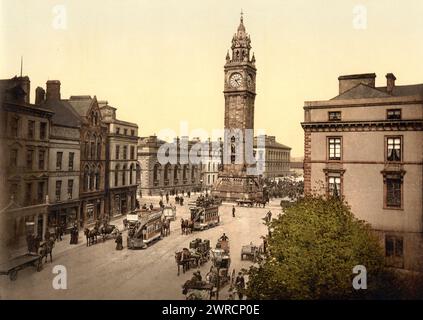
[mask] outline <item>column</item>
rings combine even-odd
[[[43,214],[42,227],[42,237],[44,240],[44,236],[47,230],[47,226],[48,214],[46,213]]]
[[[38,232],[38,222],[39,216],[37,213],[34,217],[34,235],[37,236]]]

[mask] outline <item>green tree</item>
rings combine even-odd
[[[384,271],[384,256],[378,240],[371,230],[369,225],[355,218],[350,209],[341,199],[333,198],[327,199],[315,196],[302,199],[285,210],[285,214],[281,215],[268,224],[271,235],[268,239],[268,245],[265,258],[256,266],[252,266],[248,272],[247,296],[251,299],[348,299],[377,297],[382,290],[381,286],[388,276]],[[364,265],[367,270],[367,290],[355,290],[352,285],[353,279],[356,275],[352,271],[355,265]]]

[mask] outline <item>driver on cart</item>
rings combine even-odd
[[[224,232],[223,235],[218,239],[221,241],[228,241],[229,239]]]

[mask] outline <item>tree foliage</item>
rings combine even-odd
[[[268,224],[271,235],[268,240],[268,249],[265,259],[257,266],[252,266],[248,272],[249,277],[247,296],[251,299],[346,299],[374,297],[382,290],[383,280],[387,275],[384,271],[384,256],[378,240],[366,223],[355,218],[350,209],[342,200],[335,198],[327,199],[315,196],[302,199],[292,206],[286,208],[285,214],[281,215]],[[367,290],[355,290],[351,284],[355,275],[352,268],[357,265],[364,265],[367,270]]]

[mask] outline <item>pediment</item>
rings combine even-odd
[[[384,98],[391,97],[390,95],[385,92],[364,84],[360,84],[356,86],[337,96],[332,99],[333,100],[341,100],[356,99],[377,98]]]

